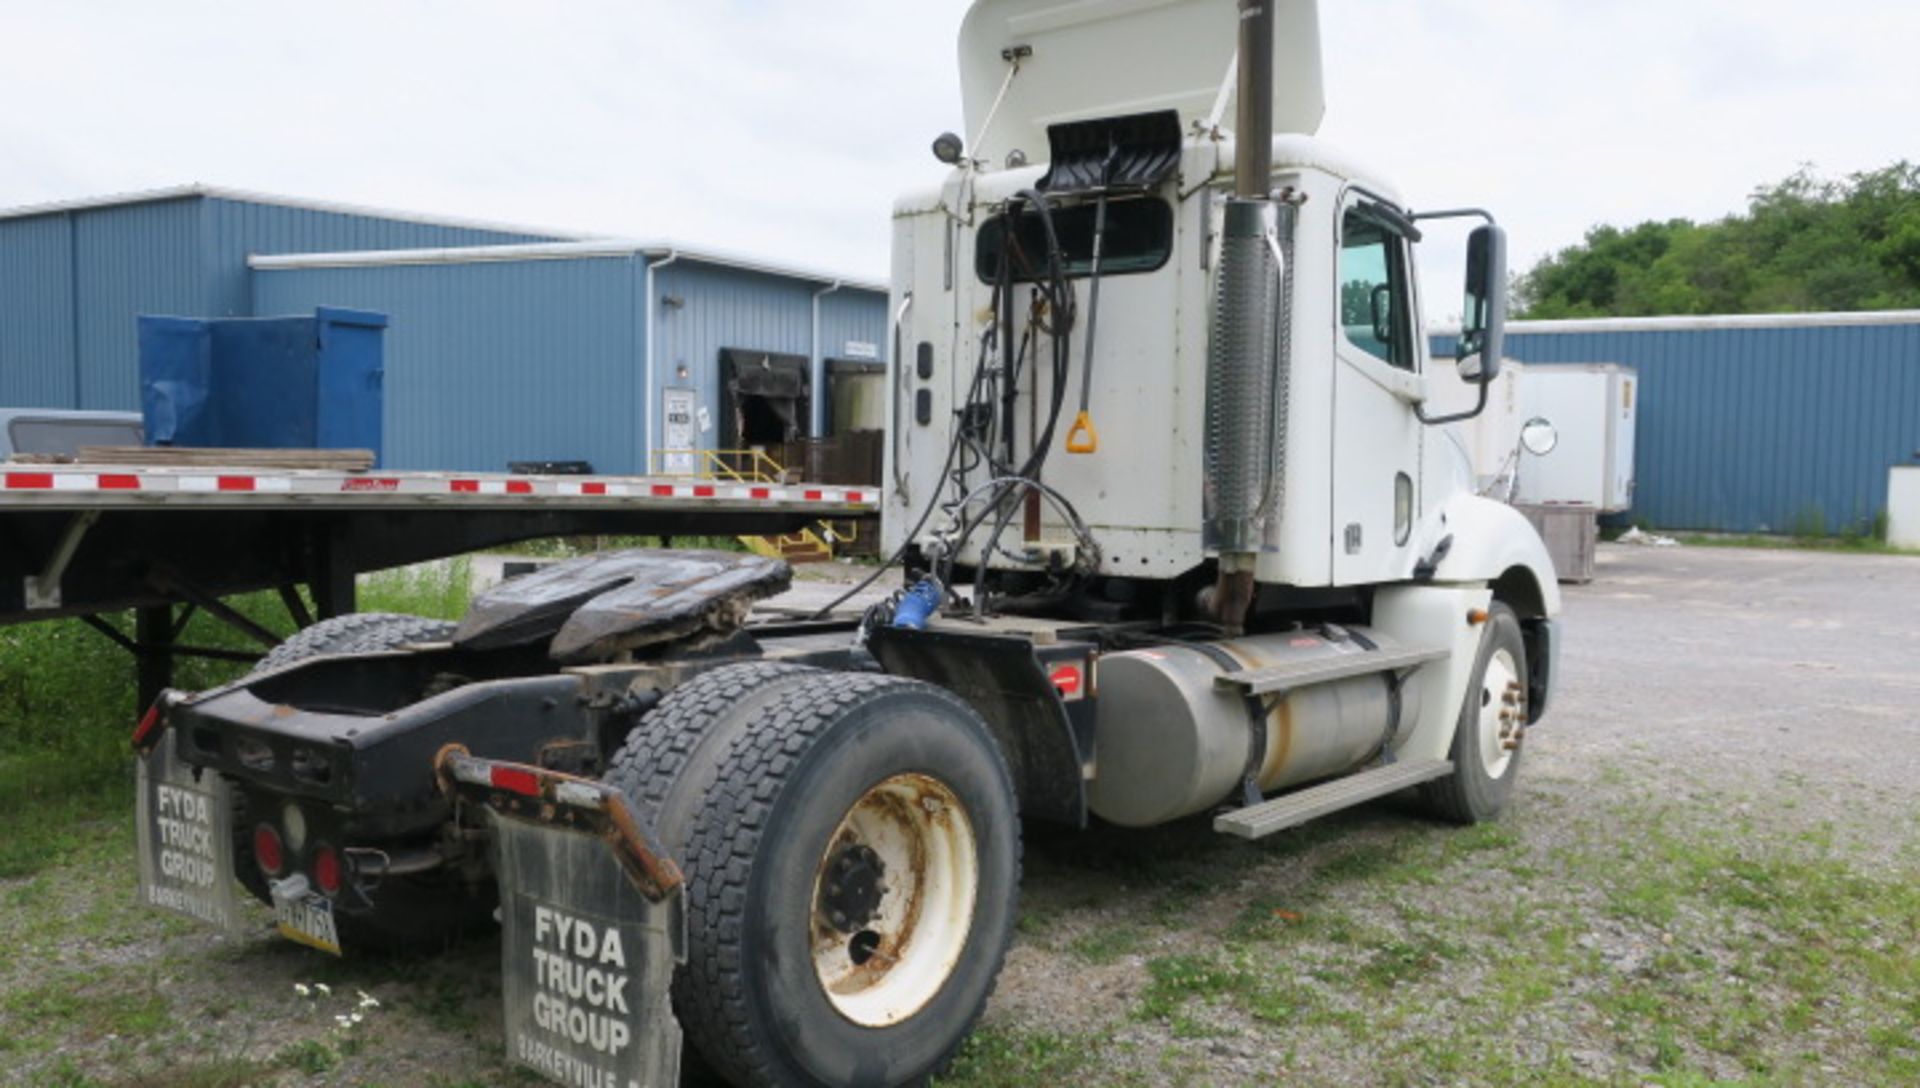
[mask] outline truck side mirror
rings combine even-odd
[[[1507,308],[1506,285],[1506,247],[1504,230],[1496,224],[1490,223],[1473,229],[1468,240],[1462,326],[1456,350],[1456,361],[1463,363],[1475,354],[1481,357],[1476,371],[1469,374],[1463,367],[1462,376],[1480,384],[1491,383],[1498,374],[1504,343],[1504,327]]]
[[[1373,288],[1370,297],[1370,318],[1373,336],[1382,346],[1393,344],[1391,304],[1393,287],[1389,284],[1382,284]]]

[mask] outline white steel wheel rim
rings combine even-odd
[[[971,821],[955,793],[937,778],[907,772],[884,779],[856,801],[829,838],[816,871],[810,927],[812,961],[820,987],[837,1012],[856,1025],[879,1028],[897,1024],[914,1015],[938,993],[957,966],[969,935],[978,891],[978,849]],[[865,917],[833,919],[831,907],[844,906],[836,879],[848,856],[879,861],[881,893]]]
[[[1510,765],[1524,729],[1526,708],[1517,664],[1511,651],[1502,646],[1490,656],[1483,674],[1481,689],[1478,694],[1478,736],[1481,759],[1488,777],[1496,780],[1502,777]]]

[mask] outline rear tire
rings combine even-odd
[[[409,643],[443,641],[458,627],[454,622],[396,613],[368,612],[346,614],[317,622],[295,633],[263,656],[248,675],[272,670],[314,657],[336,654],[368,653],[394,649]]]
[[[1449,753],[1455,768],[1450,775],[1421,786],[1422,800],[1434,816],[1467,826],[1498,817],[1510,801],[1520,767],[1527,712],[1527,653],[1517,617],[1506,603],[1494,602],[1491,606],[1466,692]]]
[[[674,1007],[693,1050],[715,1071],[740,1086],[920,1085],[946,1066],[975,1023],[999,973],[1017,914],[1020,833],[1011,775],[983,720],[960,699],[932,685],[900,678],[751,665],[716,671],[703,694],[684,687],[684,722],[698,735],[677,744],[688,756],[677,768],[642,776],[640,759],[617,759],[610,778],[652,814],[663,844],[685,871],[690,958],[674,979]]]

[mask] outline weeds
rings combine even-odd
[[[1094,1037],[1054,1032],[1010,1032],[983,1027],[964,1043],[949,1073],[936,1081],[944,1088],[1024,1088],[1039,1084],[1063,1084],[1094,1067],[1100,1040]]]

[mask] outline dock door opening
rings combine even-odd
[[[721,369],[724,386],[722,430],[723,447],[730,448],[774,447],[806,437],[811,411],[810,365],[806,356],[739,349],[721,349]]]

